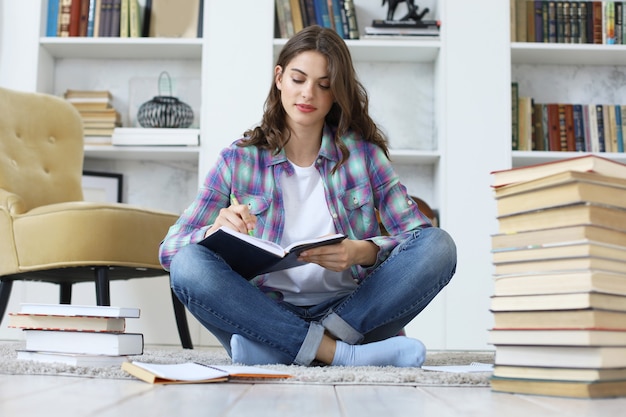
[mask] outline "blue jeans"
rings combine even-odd
[[[230,354],[230,338],[235,333],[276,350],[293,363],[307,366],[314,360],[325,331],[350,344],[362,344],[385,339],[396,335],[429,304],[432,299],[448,284],[456,269],[456,247],[451,237],[443,229],[432,227],[415,231],[411,237],[397,246],[385,261],[369,274],[352,293],[314,306],[301,307],[274,300],[232,270],[220,257],[201,245],[193,244],[181,248],[174,257],[170,267],[171,285],[175,293],[193,315],[215,336]]]

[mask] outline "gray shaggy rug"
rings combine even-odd
[[[267,365],[262,367],[288,373],[294,377],[284,380],[270,380],[263,383],[294,384],[294,383],[336,385],[340,384],[357,385],[401,385],[424,386],[489,386],[489,378],[492,372],[475,372],[467,373],[427,371],[420,368],[406,368],[367,366],[357,367],[317,366],[307,367],[292,365]],[[92,378],[129,379],[134,378],[117,366],[105,367],[78,367],[62,364],[17,360],[16,350],[23,348],[23,344],[19,342],[0,343],[0,374],[25,375],[23,374],[40,375],[71,376]],[[196,362],[212,365],[232,364],[224,349],[218,348],[199,348],[192,350],[170,347],[152,347],[146,346],[143,356],[129,356],[129,360],[157,363],[173,363]],[[474,362],[493,363],[495,354],[489,351],[438,351],[428,353],[425,365],[469,365]]]

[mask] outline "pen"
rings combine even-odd
[[[231,193],[230,196],[231,204],[234,205],[240,205],[239,201],[233,193]],[[253,230],[248,230],[248,235],[253,236]]]

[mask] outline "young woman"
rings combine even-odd
[[[275,363],[309,365],[314,361],[332,365],[388,365],[404,367],[421,366],[426,349],[419,340],[397,335],[448,284],[456,269],[456,248],[450,236],[423,216],[392,168],[385,138],[368,114],[368,95],[356,76],[347,45],[333,30],[311,25],[293,36],[282,49],[274,70],[274,77],[260,125],[244,133],[244,137],[223,150],[202,184],[195,200],[170,229],[160,248],[160,261],[171,276],[171,287],[190,312],[219,340],[237,364],[270,364]],[[295,241],[336,233],[349,236],[340,243],[304,251],[299,258],[307,265],[259,276],[248,281],[235,272],[215,253],[196,243],[222,226],[279,243],[284,247]],[[389,235],[381,237],[376,210]],[[230,204],[233,194],[241,204]]]

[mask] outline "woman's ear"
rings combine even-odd
[[[281,90],[282,78],[282,68],[280,65],[276,65],[275,70],[274,68],[275,76],[275,84],[278,90]]]

